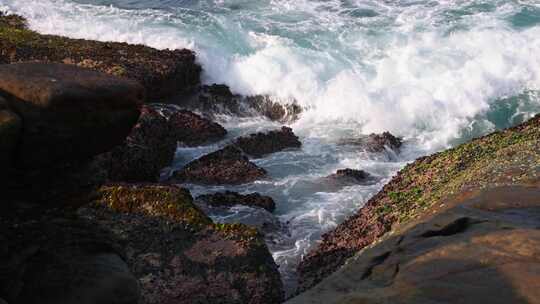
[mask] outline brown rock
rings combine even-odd
[[[358,139],[347,139],[340,142],[340,144],[345,145],[349,145],[360,146],[364,149],[369,152],[376,153],[384,152],[388,149],[395,152],[399,152],[399,150],[402,145],[402,140],[388,132],[385,132],[381,134],[371,134],[366,137]]]
[[[288,148],[301,148],[301,143],[298,138],[293,132],[291,128],[283,127],[279,130],[276,130],[265,133],[258,133],[249,135],[249,136],[237,138],[233,143],[233,145],[241,149],[245,153],[253,157],[259,158],[265,155],[284,150]]]
[[[221,125],[194,113],[186,110],[181,110],[171,115],[169,119],[169,123],[172,135],[177,141],[182,143],[187,146],[198,146],[204,144],[212,143],[221,140],[226,136],[227,132]]]
[[[266,171],[252,163],[248,159],[240,150],[231,146],[225,148],[209,154],[191,162],[179,171],[174,173],[173,178],[175,181],[184,183],[207,184],[213,185],[218,184],[240,184],[252,182],[266,176]]]
[[[173,303],[235,303],[264,304],[280,303],[283,299],[283,289],[277,268],[261,236],[253,229],[243,225],[213,224],[193,203],[188,191],[173,186],[159,185],[111,185],[101,190],[101,197],[91,206],[78,211],[83,216],[97,221],[102,225],[110,228],[127,244],[128,262],[132,271],[139,280],[143,302],[150,304]]]
[[[127,78],[138,81],[147,90],[149,99],[154,102],[178,94],[183,94],[196,88],[200,82],[201,67],[196,63],[195,53],[189,50],[158,50],[142,45],[131,45],[126,43],[104,42],[69,38],[51,35],[42,35],[28,29],[23,17],[12,15],[0,15],[0,63],[14,63],[28,61],[38,61],[64,63],[91,69],[113,75]]]
[[[9,106],[22,117],[24,124],[15,166],[23,168],[34,168],[50,165],[60,161],[65,162],[88,159],[95,155],[109,150],[125,138],[137,120],[139,113],[138,108],[144,98],[144,89],[135,82],[72,66],[59,64],[25,63],[0,66],[0,89],[6,92]]]
[[[7,102],[0,96],[0,166],[2,173],[0,173],[0,178],[10,170],[14,162],[16,149],[20,139],[20,135],[22,127],[22,122],[21,118],[7,107]]]
[[[326,177],[326,179],[332,182],[341,184],[346,185],[352,185],[361,183],[366,181],[370,177],[369,173],[362,170],[359,170],[347,168],[348,169],[342,169],[335,171],[337,172]]]
[[[270,212],[274,211],[276,206],[274,201],[271,197],[267,196],[260,195],[259,193],[252,193],[244,195],[234,192],[228,191],[209,194],[198,196],[196,200],[215,207],[225,206],[244,205],[252,207],[257,207],[265,209]]]

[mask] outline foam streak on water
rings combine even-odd
[[[478,135],[522,121],[540,111],[540,0],[263,0],[0,0],[0,8],[23,15],[29,19],[31,27],[41,32],[83,38],[141,43],[158,48],[194,48],[205,71],[203,80],[228,84],[235,92],[245,94],[267,94],[285,99],[293,98],[309,109],[293,127],[304,143],[303,151],[281,153],[256,161],[271,172],[272,180],[235,188],[241,191],[259,191],[273,196],[278,202],[277,214],[282,222],[288,223],[287,230],[268,243],[288,280],[299,258],[322,232],[333,227],[365,202],[405,163],[421,155],[444,148]],[[367,154],[334,145],[339,138],[388,130],[406,138],[407,146],[399,159]],[[322,189],[315,183],[319,178],[345,167],[364,169],[379,178],[376,183],[333,191]],[[224,122],[234,135],[278,127],[268,122],[228,119]],[[210,147],[179,150],[175,167],[217,147]],[[217,220],[245,217],[242,209],[214,215]],[[195,193],[209,191],[203,188],[191,187]]]

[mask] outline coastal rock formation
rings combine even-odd
[[[336,171],[336,173],[330,175],[325,178],[327,181],[344,185],[352,185],[361,183],[366,181],[370,177],[369,173],[362,170],[359,170],[347,168],[348,169],[341,169]]]
[[[23,126],[14,163],[17,168],[36,168],[60,161],[74,161],[85,160],[95,155],[109,150],[124,139],[139,116],[139,107],[144,99],[144,89],[135,82],[68,65],[40,63],[20,63],[22,64],[0,65],[0,92],[6,99],[10,109],[22,118]]]
[[[170,117],[168,122],[173,136],[177,141],[187,146],[197,146],[215,142],[221,140],[226,136],[227,132],[221,125],[203,117],[190,111],[184,110],[180,110],[180,111],[173,113]]]
[[[262,157],[266,155],[284,150],[288,148],[301,148],[301,143],[298,138],[293,132],[291,128],[283,127],[279,130],[276,130],[263,133],[262,132],[243,137],[238,138],[234,140],[233,145],[240,149],[245,153],[253,157],[258,158]]]
[[[210,194],[202,195],[197,197],[196,200],[215,207],[241,205],[262,208],[270,212],[274,211],[276,206],[274,201],[271,197],[262,195],[258,193],[252,193],[244,195],[234,192],[228,191]]]
[[[403,144],[401,139],[395,136],[388,132],[384,132],[381,134],[371,134],[366,137],[357,139],[346,139],[341,141],[340,144],[345,145],[349,145],[360,146],[368,152],[377,153],[383,152],[389,149],[389,150],[397,153]]]
[[[528,288],[521,276],[525,276],[529,282],[537,282],[540,278],[530,271],[538,267],[536,244],[537,235],[530,225],[538,227],[538,199],[528,199],[538,192],[538,175],[540,168],[540,115],[521,125],[483,137],[449,150],[419,159],[408,165],[360,210],[332,231],[324,235],[321,244],[307,255],[298,268],[300,279],[300,289],[305,290],[313,286],[342,266],[346,261],[389,231],[393,231],[391,238],[383,238],[374,249],[367,249],[351,260],[353,265],[348,265],[310,292],[290,303],[334,303],[355,293],[354,298],[365,303],[391,302],[398,299],[400,303],[425,303],[442,302],[459,291],[460,299],[470,299],[470,303],[484,299],[493,299],[495,303],[509,303],[515,303],[504,280],[493,280],[485,273],[503,273],[511,286],[524,286],[518,290],[526,298],[534,298],[537,291]],[[345,276],[353,272],[359,275],[356,287],[344,284],[341,292],[329,287],[328,292],[335,292],[329,300],[321,291]],[[524,238],[528,239],[526,249],[516,245]],[[384,250],[382,248],[394,248],[403,252],[395,255],[394,249]],[[406,290],[402,286],[416,286]],[[422,276],[422,282],[414,281]],[[367,291],[354,293],[361,289]]]
[[[239,303],[264,304],[281,303],[283,296],[283,290],[277,267],[267,249],[262,238],[255,229],[240,224],[215,224],[194,205],[188,191],[174,186],[160,185],[126,185],[119,184],[106,186],[100,189],[93,205],[79,211],[80,215],[111,229],[126,244],[127,260],[132,271],[139,281],[141,288],[142,303],[150,304],[173,303]]]
[[[13,165],[13,161],[15,158],[15,153],[20,137],[22,126],[22,121],[19,116],[8,108],[7,101],[0,96],[0,168],[4,168],[0,174],[0,179],[6,175],[7,175]]]
[[[141,115],[137,123],[122,145],[117,146],[111,151],[99,157],[99,161],[100,165],[106,172],[108,180],[113,181],[138,182],[156,182],[159,178],[160,170],[172,163],[176,150],[177,144],[167,119],[151,107],[144,105],[141,110]]]
[[[74,220],[56,217],[46,217],[36,220],[14,222],[11,218],[0,218],[0,239],[2,246],[0,250],[0,297],[13,304],[23,303],[27,304],[50,303],[109,303],[128,304],[137,303],[139,296],[139,288],[137,280],[130,272],[124,259],[125,255],[117,240],[105,229],[99,228],[95,223],[78,219]]]
[[[40,61],[64,63],[91,69],[113,75],[136,80],[146,88],[149,100],[155,101],[178,94],[183,94],[194,89],[199,85],[201,68],[195,61],[195,53],[189,50],[157,50],[146,46],[112,42],[102,42],[69,38],[51,35],[43,35],[27,29],[24,18],[17,16],[8,16],[0,12],[0,63],[13,63],[27,61]]]
[[[213,185],[226,184],[233,185],[251,182],[265,177],[267,173],[264,169],[260,168],[249,160],[237,147],[229,146],[222,149],[204,156],[187,164],[185,167],[173,174],[173,178],[174,182]]]

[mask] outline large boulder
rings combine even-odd
[[[360,184],[366,182],[370,178],[370,174],[362,170],[346,168],[347,169],[340,169],[336,171],[336,173],[330,175],[324,178],[326,181],[333,184],[346,186]]]
[[[264,196],[258,193],[252,193],[243,195],[239,193],[230,191],[226,191],[224,192],[220,192],[198,196],[196,200],[198,201],[214,207],[228,207],[236,205],[243,205],[253,207],[263,208],[269,212],[273,212],[276,208],[274,200],[268,196]]]
[[[540,169],[540,114],[524,124],[477,139],[449,150],[419,159],[405,167],[355,214],[346,220],[335,229],[323,235],[321,243],[306,255],[298,267],[301,291],[314,286],[342,266],[353,256],[391,231],[392,235],[408,237],[406,230],[415,225],[434,225],[438,222],[443,228],[442,221],[432,222],[430,216],[441,215],[441,219],[470,208],[474,214],[459,215],[468,218],[448,227],[447,232],[439,233],[440,239],[428,238],[425,242],[438,241],[430,244],[419,241],[408,246],[412,250],[417,250],[418,262],[431,254],[444,258],[438,253],[445,248],[454,248],[452,242],[456,241],[471,247],[461,255],[453,253],[445,258],[459,259],[464,261],[449,264],[441,258],[440,264],[433,260],[426,260],[428,266],[416,264],[411,260],[410,265],[446,269],[448,273],[461,273],[468,260],[467,255],[475,251],[486,254],[486,266],[493,274],[498,272],[496,265],[502,261],[491,256],[505,246],[514,246],[510,243],[504,246],[505,236],[496,244],[497,235],[510,235],[504,227],[516,230],[516,237],[522,232],[533,240],[538,236],[525,226],[538,220],[538,205],[525,203],[524,193],[538,193],[534,189],[515,192],[515,197],[502,199],[505,190],[510,193],[514,186],[538,185],[538,173]],[[488,193],[497,193],[500,197],[490,194],[490,199],[482,199],[485,211],[472,209],[472,202],[465,204],[459,197],[468,197],[470,192],[487,189]],[[500,252],[512,263],[517,263],[530,254],[516,248]],[[486,284],[507,303],[515,303],[501,293],[509,288],[501,279],[498,286],[486,278]],[[470,286],[461,288],[461,294],[472,295],[483,279],[468,277],[466,281]],[[372,289],[358,281],[358,287],[381,295],[379,300],[373,299],[364,303],[393,302],[393,298],[384,298],[382,289]],[[416,270],[407,263],[399,265],[399,273],[405,276],[414,274]],[[473,225],[471,232],[462,237],[444,239],[445,234],[451,236],[467,229]],[[417,290],[419,295],[431,293],[427,284]],[[491,297],[484,293],[486,301],[480,300],[475,296],[470,297],[471,301],[482,302],[490,302]],[[477,256],[471,256],[470,265],[482,263]],[[487,242],[494,242],[494,252],[486,251]],[[448,286],[454,288],[457,284],[458,276],[454,276]],[[432,294],[431,303],[446,302]],[[503,203],[508,206],[501,211],[493,212]],[[344,286],[342,295],[354,290]],[[521,286],[521,281],[515,280],[510,286]],[[515,222],[506,216],[514,213]],[[482,239],[481,235],[493,235],[488,239]],[[425,303],[407,300],[402,303]],[[361,253],[353,259],[363,259]],[[500,190],[489,188],[506,186]],[[456,207],[456,211],[449,211],[449,207]],[[419,274],[427,269],[419,268]],[[373,273],[380,268],[372,267]],[[435,232],[425,234],[438,236]],[[358,269],[353,269],[357,273],[363,273]],[[372,275],[366,272],[366,279]],[[459,228],[457,232],[452,232],[454,228]],[[533,275],[531,283],[537,279]],[[485,226],[476,222],[485,222]],[[381,264],[387,258],[381,258]],[[303,303],[299,300],[291,303]],[[511,276],[519,274],[512,272]],[[459,299],[469,299],[463,296]]]
[[[173,174],[173,180],[182,183],[188,183],[212,185],[227,184],[232,185],[248,183],[265,177],[267,173],[264,169],[260,168],[249,160],[239,149],[233,146],[229,146],[222,149],[204,156],[191,162],[181,169]]]
[[[221,140],[226,136],[227,132],[221,125],[190,111],[184,110],[180,110],[180,111],[173,113],[169,118],[170,129],[173,137],[179,142],[187,146],[197,146],[212,143]]]
[[[19,168],[31,169],[49,166],[58,162],[81,161],[108,150],[122,142],[138,119],[140,105],[144,99],[144,88],[135,82],[68,65],[40,63],[20,63],[22,64],[0,65],[0,91],[3,91],[10,108],[22,118],[23,125],[14,165]]]
[[[0,169],[3,173],[0,173],[0,179],[8,172],[9,172],[14,162],[16,150],[19,141],[22,128],[22,120],[18,115],[9,109],[6,101],[0,96]]]
[[[283,299],[283,289],[278,270],[261,236],[255,229],[240,224],[215,224],[195,206],[188,191],[174,186],[162,185],[118,185],[107,185],[100,189],[92,205],[78,210],[81,216],[99,222],[102,226],[110,228],[126,244],[127,260],[132,271],[139,281],[141,288],[142,303],[150,304],[173,303],[188,303],[265,304],[280,303]]]
[[[196,62],[195,53],[189,50],[159,50],[141,45],[132,45],[125,43],[91,41],[92,40],[73,39],[52,35],[43,35],[30,30],[26,26],[26,21],[20,16],[0,14],[0,63],[14,63],[26,61],[40,61],[70,64],[138,81],[147,89],[149,99],[153,101],[188,92],[197,87],[200,82],[201,67]]]
[[[150,107],[145,105],[141,110],[141,115],[137,123],[122,145],[117,146],[111,151],[98,157],[98,161],[100,165],[106,172],[108,180],[113,181],[138,182],[157,182],[159,178],[161,170],[171,164],[173,160],[177,146],[176,141],[166,118],[158,112]]]
[[[356,139],[346,139],[339,142],[343,145],[348,145],[359,146],[367,152],[378,153],[386,151],[393,151],[394,153],[398,153],[403,143],[401,138],[397,137],[393,135],[389,132],[384,132],[380,134],[373,133],[365,137],[360,138]]]
[[[0,218],[0,297],[12,304],[128,304],[137,303],[139,296],[139,288],[137,280],[131,273],[125,261],[125,255],[117,240],[106,230],[89,221],[65,219],[54,217],[46,217],[36,220],[12,222],[11,218]]]
[[[279,130],[275,130],[264,133],[261,132],[238,138],[234,140],[233,145],[241,149],[245,153],[253,157],[259,158],[269,154],[281,151],[290,148],[301,148],[301,143],[298,137],[294,134],[291,128],[283,127]]]

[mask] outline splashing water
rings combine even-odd
[[[321,236],[361,206],[404,164],[419,156],[448,147],[499,128],[511,126],[540,111],[540,1],[508,0],[261,0],[76,0],[0,0],[0,9],[26,16],[32,28],[44,33],[65,35],[70,37],[140,43],[159,48],[190,48],[197,51],[199,61],[204,69],[204,82],[227,83],[238,94],[266,94],[283,99],[293,98],[309,110],[292,126],[303,142],[302,151],[281,152],[255,161],[270,172],[272,179],[238,187],[190,187],[195,194],[216,190],[257,191],[274,197],[278,206],[276,215],[285,227],[268,238],[268,243],[289,287],[294,285],[294,270],[300,258]],[[406,139],[406,144],[399,158],[369,154],[334,144],[338,139],[387,130]],[[317,182],[322,177],[346,167],[362,169],[377,177],[377,182],[330,191]],[[278,127],[272,123],[255,119],[224,118],[223,122],[233,136]],[[212,215],[218,221],[253,221],[253,217],[268,217],[240,207]],[[218,145],[188,149],[179,149],[175,167],[179,167],[194,158],[216,149]]]

